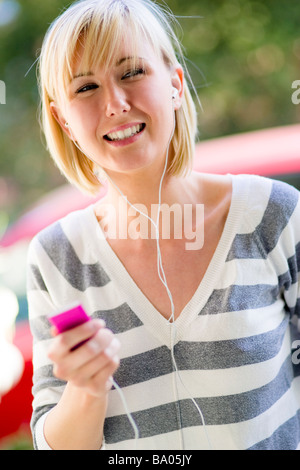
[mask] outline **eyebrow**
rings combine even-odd
[[[87,72],[83,72],[79,73],[72,77],[72,81],[76,79],[82,77],[95,75],[90,71]],[[119,67],[123,63],[128,60],[131,60],[135,58],[134,56],[127,56],[118,60],[115,64],[116,67]],[[144,60],[146,60],[141,57],[137,57],[137,59]]]
[[[136,59],[143,60],[145,60],[141,57],[137,57],[137,58],[133,56],[126,56],[128,57],[124,57],[117,61],[115,65],[118,67],[119,66],[124,62],[128,60]]]
[[[91,72],[82,72],[84,73],[79,73],[72,77],[72,81],[78,78],[86,76],[90,76],[94,74]]]

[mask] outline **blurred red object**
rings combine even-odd
[[[228,173],[235,174],[255,174],[265,176],[272,176],[290,174],[295,173],[300,171],[300,124],[291,125],[255,131],[217,138],[201,142],[196,147],[196,153],[194,169],[198,172],[224,174]]]
[[[38,201],[38,203],[19,218],[16,222],[11,224],[6,231],[0,241],[0,247],[4,248],[12,245],[23,239],[31,239],[41,230],[52,223],[68,214],[70,212],[81,209],[94,202],[105,194],[106,190],[104,186],[97,197],[88,196],[83,194],[76,188],[67,184],[52,191]]]
[[[21,428],[29,431],[29,426],[32,410],[32,396],[31,392],[32,384],[32,337],[30,331],[28,321],[23,321],[16,324],[16,330],[13,344],[21,351],[24,361],[24,370],[21,378],[14,388],[3,396],[0,403],[0,439],[16,432]]]

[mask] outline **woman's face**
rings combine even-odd
[[[66,132],[71,131],[70,137],[76,140],[85,153],[107,170],[125,172],[152,167],[160,168],[164,161],[165,154],[174,123],[174,110],[180,106],[182,93],[183,73],[180,67],[170,70],[161,58],[156,56],[151,47],[143,44],[138,52],[138,56],[133,63],[130,47],[123,45],[116,57],[115,63],[107,70],[100,67],[98,70],[82,70],[80,66],[80,57],[83,49],[78,51],[78,59],[75,65],[73,79],[69,85],[67,102],[59,109],[53,102],[52,111]],[[179,92],[176,99],[171,99],[175,87]],[[69,126],[67,130],[64,126],[66,121]]]

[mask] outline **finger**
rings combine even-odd
[[[107,348],[108,348],[114,339],[115,337],[111,330],[107,329],[108,328],[104,328],[99,330],[98,330],[96,334],[91,338],[90,338],[88,342],[84,345],[83,350],[87,356],[87,360],[91,359],[96,353],[97,355],[102,352]]]
[[[73,367],[74,369],[78,369],[95,358],[98,358],[105,350],[106,352],[105,356],[109,359],[116,354],[119,347],[119,341],[114,336],[112,332],[108,328],[104,328],[99,330],[95,335],[75,350],[72,351],[71,355],[68,356],[66,364],[69,363],[70,367]]]
[[[107,377],[108,372],[113,373],[116,369],[119,364],[119,359],[118,354],[120,347],[120,343],[115,337],[107,349],[75,371],[74,372],[73,376],[68,379],[78,386],[85,386],[88,382],[93,380],[93,378],[99,374],[104,374],[99,376],[99,380],[102,380],[103,382],[102,386],[104,386],[108,376]]]
[[[53,325],[50,329],[50,333],[52,337],[54,337],[58,335],[59,333],[58,329],[54,326]]]
[[[81,382],[84,374],[87,380],[96,372],[89,369],[83,369],[86,365],[95,359],[97,359],[97,370],[105,365],[104,359],[100,360],[100,355],[107,349],[107,353],[103,355],[106,359],[106,363],[115,354],[119,348],[119,342],[116,338],[113,342],[115,337],[111,331],[106,328],[102,328],[90,339],[76,349],[69,352],[55,361],[53,372],[59,378],[65,380],[74,380],[79,373]]]
[[[58,334],[53,341],[49,349],[48,354],[49,358],[54,362],[59,360],[66,356],[72,349],[82,342],[90,338],[97,333],[98,329],[105,328],[105,321],[96,319],[98,320],[92,320],[63,333]]]
[[[105,329],[105,324],[104,320],[96,320],[92,320],[81,325],[71,330],[72,334],[73,335],[66,339],[72,341],[70,344],[70,352],[76,349],[87,341],[95,335],[101,329]]]
[[[106,366],[97,373],[87,382],[85,387],[88,392],[93,395],[100,397],[107,393],[111,388],[113,384],[113,380],[112,376],[119,366],[120,362],[119,358],[120,357],[116,356],[108,362]]]
[[[120,341],[114,336],[112,340],[108,346],[103,351],[105,356],[109,359],[110,359],[114,358],[119,351],[120,347]]]

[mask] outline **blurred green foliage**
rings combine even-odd
[[[300,108],[291,102],[291,83],[300,77],[300,36],[299,23],[300,11],[299,0],[198,0],[167,0],[166,3],[178,17],[181,26],[180,35],[184,46],[189,68],[204,110],[199,110],[200,139],[204,139],[256,129],[299,122]],[[0,211],[8,213],[11,220],[43,194],[64,181],[43,146],[37,119],[38,97],[35,62],[38,56],[43,37],[50,23],[71,3],[64,0],[0,0],[0,79],[6,83],[6,104],[0,104]],[[1,18],[1,5],[19,6],[14,19],[6,23]]]

